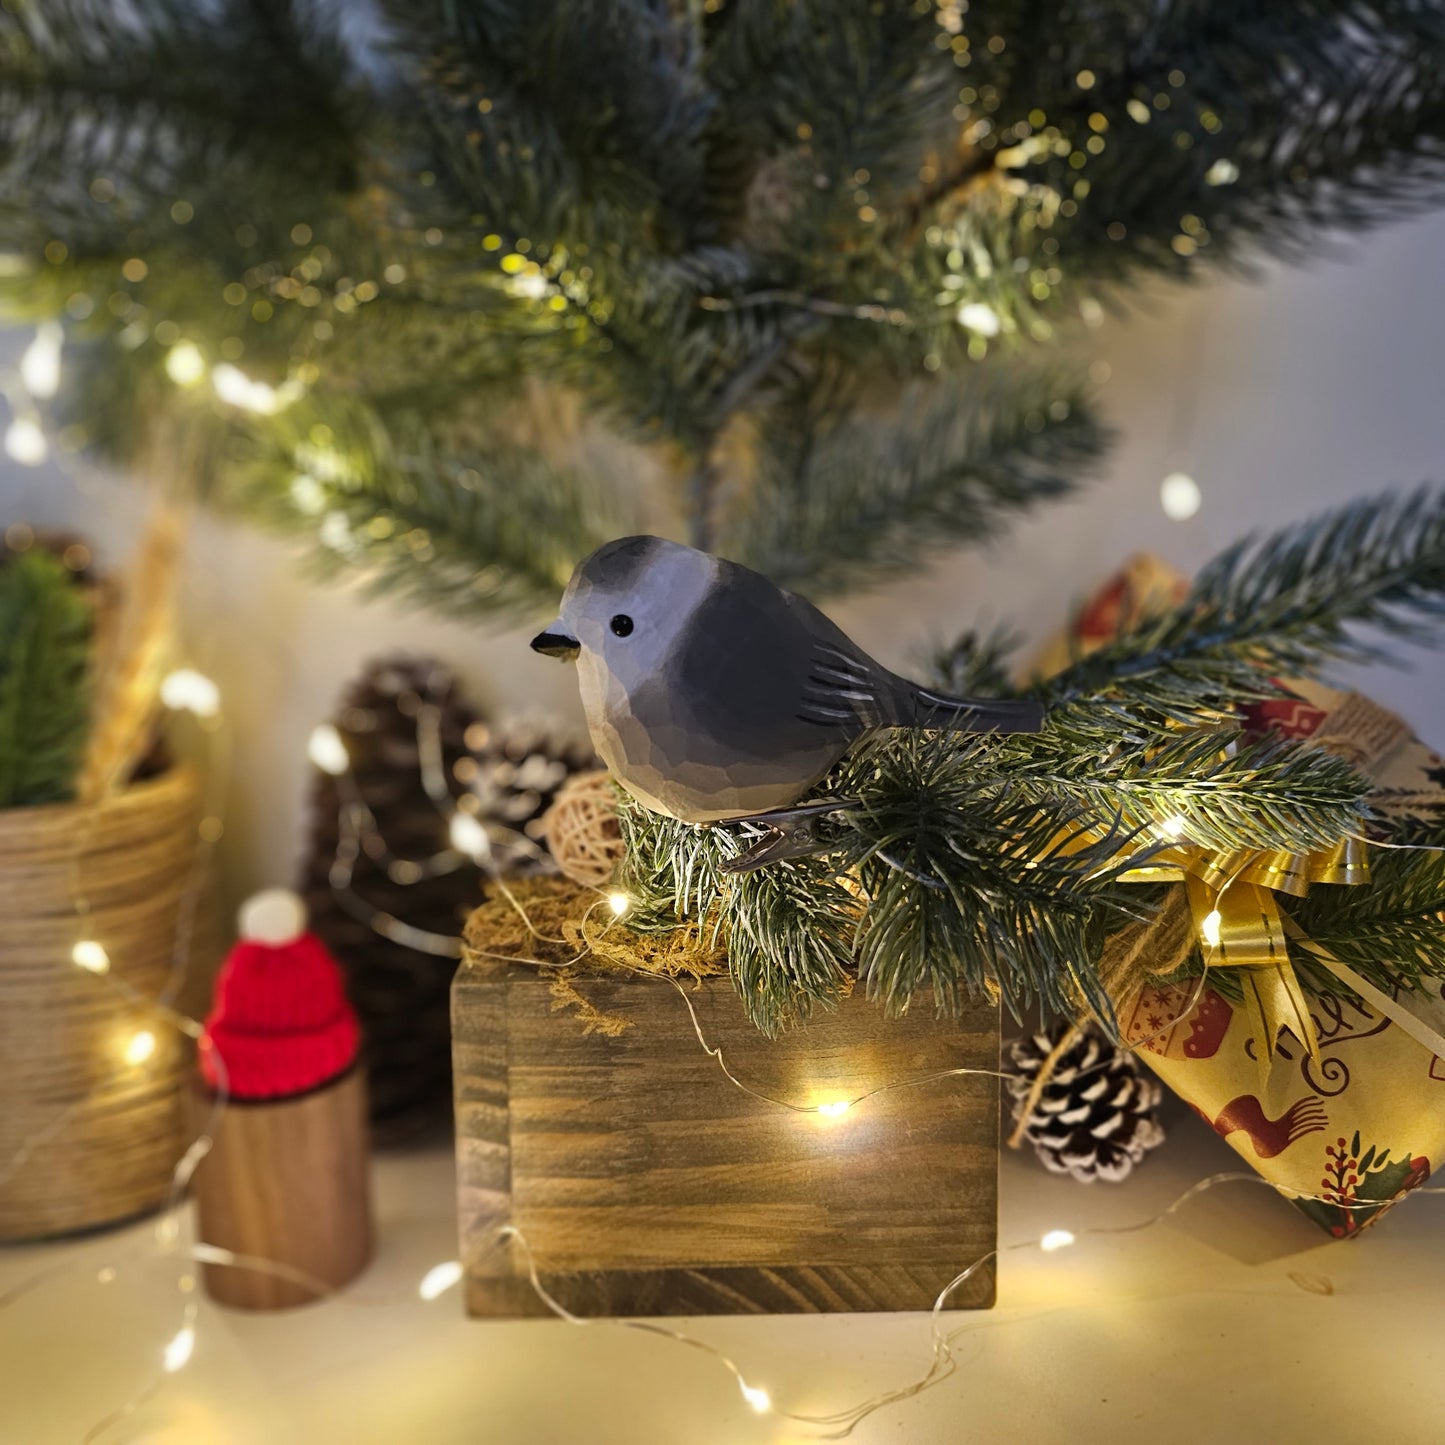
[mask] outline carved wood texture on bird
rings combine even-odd
[[[746,567],[658,537],[634,536],[607,543],[579,564],[566,588],[558,621],[531,642],[537,652],[577,661],[582,697],[594,746],[616,779],[643,805],[684,821],[701,823],[757,815],[790,807],[865,735],[882,728],[923,728],[956,731],[1036,732],[1042,725],[1042,706],[1033,700],[970,700],[931,692],[889,671],[862,650],[812,604]]]

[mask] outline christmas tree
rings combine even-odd
[[[732,557],[818,598],[901,571],[932,549],[985,539],[1013,513],[1060,494],[1100,459],[1108,438],[1058,346],[1148,277],[1185,278],[1270,255],[1308,260],[1329,237],[1435,201],[1445,180],[1445,2],[1380,0],[1245,5],[1129,0],[1057,5],[748,0],[527,3],[390,0],[373,35],[309,0],[140,0],[122,9],[86,0],[17,1],[0,12],[0,297],[11,315],[68,325],[75,357],[57,409],[61,441],[129,462],[165,454],[210,501],[310,539],[318,566],[462,615],[549,613],[574,563],[599,543],[645,524]],[[823,793],[863,805],[832,825],[833,854],[726,880],[740,838],[626,811],[628,922],[667,932],[683,920],[728,935],[731,968],[753,1019],[774,1030],[862,979],[888,1007],[995,991],[1009,1004],[1111,1012],[1100,964],[1106,938],[1155,904],[1120,875],[1171,841],[1200,852],[1330,849],[1373,823],[1367,778],[1310,745],[1244,733],[1240,712],[1288,678],[1352,654],[1358,624],[1417,630],[1441,614],[1444,502],[1425,494],[1353,507],[1219,558],[1184,601],[1036,689],[1049,725],[1032,738],[884,735],[846,759]],[[1440,895],[1433,856],[1407,854],[1370,902],[1311,902],[1314,928],[1337,943],[1370,926],[1406,940],[1432,934]],[[999,647],[969,636],[940,659],[940,687],[1007,691]],[[33,398],[57,391],[53,329],[27,368]],[[12,453],[36,453],[36,416],[18,415]]]
[[[549,608],[573,561],[645,519],[819,596],[901,570],[929,549],[984,539],[1008,515],[1063,492],[1099,458],[1107,435],[1050,346],[1146,276],[1184,277],[1272,254],[1308,259],[1332,228],[1361,226],[1435,199],[1443,173],[1445,4],[1365,0],[1259,6],[1113,0],[1051,5],[878,0],[390,1],[380,23],[309,0],[136,1],[20,0],[0,11],[0,300],[10,316],[66,320],[80,369],[65,393],[63,442],[139,458],[163,421],[212,501],[311,538],[318,563],[463,614]],[[35,454],[34,417],[15,442]]]

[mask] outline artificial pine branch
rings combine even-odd
[[[1445,615],[1445,492],[1424,487],[1412,494],[1363,499],[1262,538],[1248,539],[1228,549],[1200,573],[1183,604],[1097,649],[1039,688],[1040,695],[1055,708],[1079,700],[1110,705],[1117,717],[1126,698],[1131,716],[1143,709],[1185,724],[1206,708],[1216,711],[1278,691],[1276,679],[1315,674],[1334,661],[1380,657],[1379,647],[1362,641],[1352,629],[1364,625],[1394,636],[1426,637],[1429,623]]]
[[[744,844],[722,829],[701,829],[647,811],[624,798],[619,815],[627,850],[621,882],[630,899],[627,925],[641,932],[667,931],[688,920],[728,941],[730,972],[750,1019],[769,1035],[806,1018],[815,1006],[830,1007],[849,985],[859,902],[826,859],[801,859],[782,867],[726,879],[720,865],[742,852]]]
[[[1445,959],[1442,955],[1442,921],[1445,917],[1445,851],[1405,852],[1379,848],[1372,850],[1369,884],[1357,886],[1316,886],[1306,898],[1290,904],[1289,912],[1304,934],[1303,940],[1291,939],[1291,955],[1317,971],[1319,964],[1309,945],[1315,944],[1388,993],[1402,982],[1409,986],[1445,974]]]
[[[1372,826],[1367,780],[1342,759],[1299,741],[1242,737],[1231,704],[1270,690],[1273,669],[1296,673],[1364,646],[1347,625],[1366,622],[1423,636],[1424,622],[1445,612],[1445,498],[1422,493],[1358,504],[1227,552],[1205,570],[1185,606],[1086,657],[1043,690],[1053,703],[1042,733],[1002,737],[910,731],[882,733],[852,750],[814,794],[858,802],[827,824],[827,856],[764,868],[774,886],[724,878],[719,865],[745,845],[726,825],[701,830],[631,808],[627,812],[628,887],[641,899],[638,923],[655,928],[704,919],[728,941],[740,938],[745,1005],[764,1028],[779,1028],[836,989],[850,967],[882,1006],[898,1012],[926,993],[943,1010],[969,996],[996,995],[1016,1014],[1033,999],[1051,1013],[1088,1007],[1107,1022],[1112,1009],[1096,966],[1106,936],[1156,903],[1151,891],[1119,876],[1180,841],[1216,850],[1320,848]],[[1439,975],[1440,865],[1425,855],[1380,849],[1376,888],[1317,888],[1292,912],[1310,935],[1374,977]],[[942,660],[953,669],[996,668],[997,649],[975,643]],[[857,899],[841,884],[840,875],[856,879]]]
[[[389,0],[398,50],[424,69],[443,102],[430,108],[434,124],[459,129],[482,160],[466,172],[467,199],[476,212],[528,219],[525,235],[549,236],[561,228],[580,240],[608,234],[613,215],[669,233],[674,243],[685,242],[697,223],[701,136],[712,104],[697,75],[698,57],[687,27],[673,24],[666,7],[640,0],[498,0],[462,6],[447,0]]]
[[[626,529],[626,512],[592,480],[546,460],[536,451],[498,443],[485,452],[443,450],[427,431],[394,419],[390,433],[379,437],[367,427],[364,410],[347,429],[333,409],[324,447],[293,438],[290,451],[307,470],[295,476],[286,496],[277,498],[264,483],[271,462],[263,448],[275,435],[267,429],[237,438],[231,501],[292,532],[301,524],[313,529],[318,543],[310,562],[322,575],[355,575],[374,595],[388,594],[448,614],[527,618],[554,607],[575,560]],[[304,407],[294,421],[304,428]]]
[[[990,633],[970,629],[959,635],[950,644],[938,643],[931,648],[925,663],[927,684],[934,688],[956,696],[1007,697],[1015,691],[1011,661],[1020,644],[1020,638],[1005,629],[997,629]]]
[[[132,227],[139,221],[161,230],[161,216],[188,195],[222,193],[229,183],[255,184],[263,176],[281,192],[273,200],[292,209],[299,186],[324,203],[355,186],[365,112],[351,65],[329,11],[306,0],[225,0],[202,11],[182,0],[141,0],[124,8],[91,0],[52,0],[44,6],[16,5],[0,10],[0,161],[7,230],[32,220],[45,241],[63,229],[69,250],[76,251],[76,231],[121,243],[130,231],[130,255],[139,249]]]
[[[1046,734],[1028,748],[1006,742],[1003,750],[1014,755],[1006,772],[1012,789],[1049,807],[1067,799],[1087,815],[1115,820],[1124,829],[1148,833],[1150,844],[1170,836],[1214,850],[1250,848],[1304,851],[1331,846],[1346,834],[1358,834],[1367,826],[1369,781],[1340,757],[1305,743],[1271,737],[1249,742],[1217,727],[1174,734],[1139,745],[1098,748],[1087,733],[1070,740],[1067,721],[1052,721]],[[1168,822],[1171,832],[1159,831]]]
[[[467,422],[484,453],[496,438],[486,423],[520,378],[568,387],[610,424],[653,447],[701,541],[729,533],[794,576],[832,497],[850,501],[874,480],[819,473],[830,438],[878,428],[860,455],[903,472],[877,489],[893,511],[833,569],[848,582],[895,571],[934,530],[956,542],[1088,467],[1094,444],[1064,448],[1041,467],[1026,438],[1007,444],[982,479],[898,450],[897,384],[927,378],[970,395],[998,354],[1016,354],[1145,269],[1183,275],[1268,248],[1312,254],[1323,227],[1361,224],[1440,195],[1445,117],[1438,53],[1445,2],[1326,0],[1270,5],[991,3],[984,12],[845,0],[735,0],[715,12],[645,0],[565,5],[499,0],[389,4],[385,35],[355,64],[328,7],[310,0],[137,1],[59,0],[0,13],[0,244],[15,255],[0,283],[13,316],[71,315],[94,347],[69,413],[111,457],[132,455],[127,416],[198,405],[165,369],[178,341],[268,384],[369,411],[380,452],[398,410],[438,438]],[[836,376],[818,407],[810,467],[782,436],[793,391]],[[750,489],[720,455],[741,427],[764,439],[750,518],[733,504]],[[275,444],[265,478],[278,516],[301,459]],[[280,406],[268,416],[278,444],[296,429]],[[391,558],[393,575],[428,565],[421,551]]]
[[[750,495],[745,515],[724,538],[722,550],[787,586],[821,595],[852,590],[916,566],[920,554],[996,533],[1002,518],[1068,493],[1074,480],[1099,462],[1109,435],[1075,389],[1041,380],[1004,393],[971,397],[934,389],[915,394],[897,419],[884,425],[868,418],[842,424],[813,442],[792,469],[766,469]]]
[[[90,649],[93,619],[90,604],[58,558],[35,548],[0,566],[0,808],[62,802],[74,796],[90,723]]]
[[[845,758],[834,781],[841,794],[864,802],[840,827],[839,862],[857,869],[869,906],[859,929],[858,964],[870,992],[892,1012],[906,1008],[915,993],[927,987],[939,1009],[955,1009],[966,992],[974,998],[995,990],[1015,1015],[1033,998],[1055,1011],[1084,997],[1109,1017],[1107,1001],[1090,970],[1086,943],[1098,916],[1112,911],[1126,918],[1134,903],[1113,886],[1114,864],[1141,851],[1139,841],[1102,814],[1085,815],[1066,798],[1047,808],[1013,790],[990,762],[991,740],[979,736],[903,732],[883,737]]]

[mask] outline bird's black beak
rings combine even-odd
[[[555,627],[542,632],[532,639],[530,645],[533,650],[541,654],[567,661],[575,660],[580,650],[580,645],[576,639]]]

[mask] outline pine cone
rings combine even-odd
[[[527,875],[556,872],[546,848],[542,819],[569,776],[597,765],[589,743],[585,745],[547,719],[529,716],[508,720],[494,726],[477,721],[467,728],[464,739],[470,756],[459,761],[453,771],[476,803],[462,802],[486,827],[495,866],[504,874]]]
[[[392,657],[371,664],[346,695],[334,721],[350,760],[349,780],[318,771],[314,774],[312,831],[300,886],[314,930],[344,967],[349,995],[362,1020],[370,1112],[378,1142],[392,1142],[449,1120],[451,1099],[449,989],[458,959],[418,951],[375,931],[376,914],[442,937],[458,934],[467,913],[485,898],[481,871],[469,861],[440,877],[418,876],[413,864],[449,848],[449,820],[428,795],[422,777],[417,715],[424,701],[436,705],[444,781],[450,795],[454,766],[466,757],[465,734],[478,716],[458,695],[451,672],[430,658]],[[347,791],[359,796],[375,820],[376,839],[358,854],[347,889],[332,887],[340,834],[340,816]],[[375,856],[381,839],[392,859]]]
[[[1123,1180],[1148,1150],[1163,1142],[1164,1134],[1156,1113],[1163,1093],[1158,1080],[1145,1072],[1130,1052],[1120,1049],[1093,1029],[1085,1029],[1058,1059],[1022,1130],[1049,1172],[1070,1174],[1081,1183]],[[1018,1123],[1043,1063],[1071,1025],[1062,1021],[1046,1031],[1012,1041],[1009,1051],[1015,1074],[1006,1082],[1013,1098],[1012,1115]]]
[[[451,811],[474,817],[485,830],[493,867],[502,873],[551,871],[551,859],[539,837],[538,820],[569,773],[591,762],[590,749],[561,740],[549,726],[534,721],[492,729],[462,698],[450,669],[432,658],[397,656],[373,662],[349,691],[334,721],[350,762],[346,778],[317,771],[313,787],[314,820],[301,886],[313,927],[345,969],[349,996],[362,1020],[372,1126],[378,1142],[395,1142],[449,1123],[451,1116],[450,986],[458,960],[446,947],[459,936],[466,917],[486,896],[484,869],[454,852]],[[336,871],[342,811],[352,798],[370,814],[347,886]],[[440,952],[423,947],[420,935],[432,935]],[[424,865],[446,855],[441,870]]]

